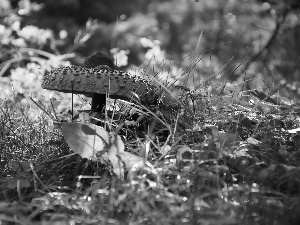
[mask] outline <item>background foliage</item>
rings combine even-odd
[[[256,88],[269,92],[276,91],[279,83],[289,82],[279,91],[282,95],[294,100],[298,99],[299,53],[299,3],[295,0],[270,0],[266,1],[258,0],[205,0],[201,1],[163,0],[159,1],[119,0],[106,1],[92,0],[87,1],[79,0],[65,0],[61,1],[41,0],[32,1],[26,0],[16,1],[1,0],[1,53],[0,63],[12,57],[8,51],[15,47],[32,47],[58,54],[76,53],[76,57],[70,60],[76,64],[82,62],[82,58],[98,50],[104,50],[108,52],[113,48],[117,48],[129,51],[129,65],[141,66],[145,59],[146,47],[141,44],[140,39],[144,37],[159,41],[161,49],[165,50],[165,57],[170,60],[180,62],[181,67],[191,66],[191,58],[204,57],[194,65],[194,69],[199,70],[195,76],[209,76],[208,68],[221,68],[226,64],[221,77],[233,84],[243,84],[243,89]],[[16,26],[25,34],[15,40],[6,40],[15,36]],[[31,39],[33,34],[37,36],[37,40]],[[82,35],[86,31],[88,35]]]

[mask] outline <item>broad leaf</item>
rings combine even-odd
[[[125,164],[127,169],[130,170],[133,168],[140,168],[140,163],[144,163],[144,159],[138,156],[128,152],[122,152],[124,153],[119,153],[118,155],[123,163]]]
[[[81,157],[91,159],[97,159],[97,156],[104,154],[108,146],[109,140],[109,135],[107,131],[100,127],[93,124],[87,123],[62,123],[61,125],[63,134],[65,139],[69,146],[73,151],[81,156]]]

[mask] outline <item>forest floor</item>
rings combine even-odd
[[[91,118],[89,114],[79,110],[72,114],[77,113],[77,120],[73,121],[69,109],[60,101],[45,102],[18,94],[12,96],[10,100],[2,98],[0,115],[1,153],[1,167],[0,218],[1,224],[246,224],[300,224],[299,174],[300,158],[300,138],[298,134],[299,120],[299,107],[287,104],[260,91],[249,91],[235,100],[227,95],[205,95],[198,93],[192,93],[186,88],[180,99],[182,105],[181,109],[163,110],[159,108],[155,110],[143,109],[123,101],[115,103],[119,105],[97,122],[104,128],[85,122]],[[142,113],[145,117],[136,125],[131,125]],[[129,115],[133,108],[140,109],[139,114]]]

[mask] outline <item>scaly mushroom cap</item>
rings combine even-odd
[[[153,91],[154,87],[149,80],[147,80],[139,76],[130,74],[122,71],[105,69],[92,68],[90,69],[84,67],[78,66],[71,66],[67,67],[63,67],[56,69],[52,70],[47,74],[45,76],[43,80],[42,87],[43,89],[54,90],[67,93],[84,94],[90,94],[94,93],[103,94],[109,93],[109,95],[114,95],[124,99],[125,98],[129,98],[132,96],[132,92],[136,93],[138,96],[142,96],[146,94],[150,91]]]
[[[96,102],[100,95],[104,95],[108,94],[111,98],[128,100],[133,97],[132,92],[138,95],[141,101],[147,104],[158,104],[159,101],[169,106],[177,105],[176,101],[169,93],[165,93],[165,96],[160,100],[162,92],[162,88],[157,85],[150,79],[146,79],[139,75],[133,75],[122,71],[110,69],[113,64],[111,59],[101,52],[97,52],[97,53],[87,58],[82,66],[74,66],[62,67],[52,70],[44,76],[42,84],[42,89],[54,90],[67,93],[94,95],[93,100]],[[96,104],[94,107],[98,107]],[[93,68],[86,68],[91,67]]]

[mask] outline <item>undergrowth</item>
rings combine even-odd
[[[66,25],[54,24],[60,31],[58,36],[51,30],[25,24],[23,17],[41,7],[35,3],[31,6],[30,1],[20,1],[19,9],[11,9],[9,1],[0,1],[4,3],[1,10],[0,73],[0,224],[131,224],[149,224],[258,225],[300,225],[300,159],[299,106],[285,97],[292,92],[294,97],[299,90],[297,82],[279,84],[281,74],[297,76],[294,54],[290,54],[298,42],[291,38],[276,38],[276,33],[297,30],[297,17],[287,17],[288,13],[297,3],[275,4],[275,9],[270,7],[271,1],[265,1],[258,11],[258,5],[241,5],[251,17],[236,17],[246,12],[235,9],[235,13],[227,13],[228,4],[216,11],[219,16],[204,8],[195,12],[207,20],[184,22],[196,15],[188,15],[182,21],[188,25],[200,23],[198,28],[194,27],[191,32],[180,32],[186,30],[179,24],[182,5],[176,4],[177,10],[158,17],[157,24],[151,15],[130,17],[119,22],[120,30],[109,24],[99,23],[95,20],[88,20],[85,28],[76,32],[77,28],[68,20]],[[111,37],[112,30],[116,30],[108,43],[119,43],[123,46],[131,46],[131,56],[137,54],[146,61],[138,68],[132,67],[128,69],[129,73],[146,76],[162,89],[162,95],[158,105],[143,105],[136,101],[107,100],[106,110],[96,114],[90,112],[90,99],[84,96],[58,93],[41,89],[41,82],[46,72],[58,67],[71,65],[68,59],[73,59],[73,63],[83,62],[82,56],[73,54],[59,55],[59,51],[72,52],[87,52]],[[193,49],[194,53],[185,56],[179,61],[168,60],[158,41],[149,40],[146,36],[169,38],[168,25],[175,33],[174,38],[170,35],[171,49]],[[111,49],[116,66],[127,66],[129,50]],[[260,23],[253,19],[256,12],[269,18]],[[172,94],[177,105],[164,101],[165,94]],[[271,51],[271,44],[278,39],[278,51]],[[266,28],[269,23],[276,26],[273,35]],[[200,34],[196,47],[187,35],[196,38]],[[166,34],[156,36],[160,25]],[[275,55],[268,60],[269,54],[257,60],[268,51]],[[156,7],[163,14],[169,7]],[[223,18],[227,18],[220,25],[215,17]],[[34,17],[33,21],[48,17],[42,13],[41,17]],[[62,1],[62,5],[70,5],[73,1]],[[252,46],[259,49],[255,55],[251,50]],[[202,33],[207,35],[202,45]],[[221,5],[215,1],[207,5]],[[259,47],[258,43],[266,42],[265,46]],[[274,80],[267,76],[266,72],[273,75]],[[247,25],[239,30],[236,25]],[[229,46],[244,48],[239,51]],[[233,53],[234,57],[228,59],[227,55]],[[228,33],[222,37],[222,29]],[[284,25],[285,18],[291,22]],[[122,35],[125,39],[116,41]],[[213,54],[215,50],[223,54]],[[280,30],[281,26],[289,29]],[[258,26],[260,30],[251,28]],[[247,23],[240,23],[246,19]]]
[[[1,95],[0,110],[0,167],[1,190],[0,195],[0,221],[5,221],[9,224],[34,224],[47,223],[68,224],[262,224],[299,224],[299,168],[300,158],[299,149],[298,120],[299,106],[290,104],[284,97],[269,94],[261,89],[245,90],[243,83],[232,84],[222,75],[224,67],[205,68],[206,57],[199,57],[192,54],[179,64],[170,61],[160,62],[156,57],[149,59],[149,63],[144,65],[144,72],[136,68],[130,69],[131,73],[145,73],[162,87],[162,95],[158,105],[142,105],[138,103],[121,100],[108,100],[104,113],[92,114],[87,110],[89,99],[85,97],[40,91],[41,72],[35,71],[37,83],[26,82],[25,78],[18,80],[19,75],[24,75],[32,69],[37,68],[37,64],[14,71],[15,76],[11,78],[16,89],[9,95]],[[47,65],[42,71],[55,68],[64,57],[56,57],[30,48],[30,57],[41,59],[41,65]],[[165,92],[175,97],[177,105],[164,101]],[[87,146],[90,142],[88,134],[98,143],[93,146]],[[35,90],[28,94],[32,85]],[[69,64],[62,60],[61,65]],[[51,65],[53,57],[57,60]],[[50,93],[55,97],[46,97]]]
[[[240,224],[298,224],[299,198],[299,136],[296,129],[299,125],[298,116],[298,107],[283,103],[277,104],[266,94],[257,90],[234,92],[218,91],[207,93],[182,87],[174,87],[180,90],[176,95],[182,107],[170,109],[140,107],[124,102],[112,103],[114,109],[106,111],[106,116],[100,115],[98,119],[93,115],[94,121],[103,126],[110,132],[117,132],[122,138],[127,152],[146,160],[153,165],[127,169],[122,180],[114,174],[114,169],[108,161],[99,157],[95,160],[85,159],[73,153],[64,139],[61,129],[61,118],[70,123],[73,115],[67,110],[62,110],[62,115],[58,115],[57,105],[23,97],[26,101],[13,104],[6,100],[1,102],[1,134],[1,188],[0,219],[16,224],[33,224],[42,221],[57,221],[61,224]],[[88,118],[87,114],[78,113],[77,122],[83,123],[82,118]],[[145,117],[137,124],[132,124],[141,114]],[[154,120],[155,126],[148,130]]]

